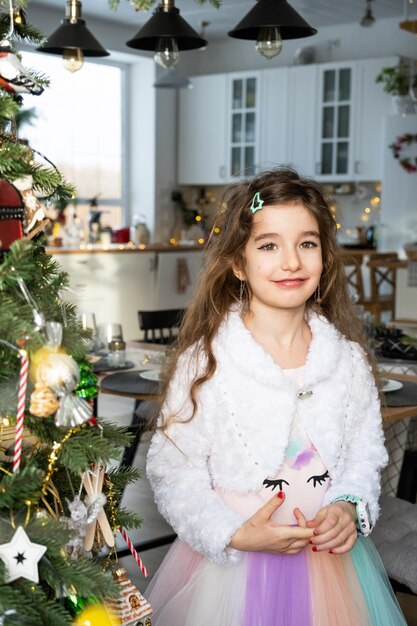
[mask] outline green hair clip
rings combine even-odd
[[[251,207],[250,205],[250,210],[253,214],[254,213],[259,210],[262,209],[264,202],[265,201],[261,199],[260,194],[259,192],[256,192],[253,197]]]

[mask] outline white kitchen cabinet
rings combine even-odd
[[[180,92],[179,124],[178,183],[184,185],[223,184],[227,181],[228,157],[228,151],[227,130],[228,126],[227,87],[228,78],[226,74],[211,75],[192,77],[193,88]]]
[[[317,95],[318,73],[318,68],[316,64],[292,67],[289,71],[288,86],[288,115],[283,121],[287,128],[288,137],[287,141],[288,149],[285,161],[295,168],[302,174],[306,176],[315,176],[316,142],[317,113],[318,101]]]
[[[260,126],[259,122],[261,93],[260,84],[260,72],[240,72],[228,74],[228,86],[227,99],[228,112],[227,121],[227,149],[228,159],[226,175],[230,180],[238,180],[247,176],[254,176],[259,162],[259,132]]]
[[[184,91],[180,94],[179,115],[179,126],[178,183],[184,185],[209,185],[224,184],[255,173],[259,158],[259,92],[260,72],[239,72],[238,73],[220,74],[192,77],[193,89]]]
[[[262,169],[270,168],[278,165],[289,164],[290,160],[290,150],[292,139],[292,133],[288,125],[290,118],[290,107],[289,90],[290,68],[274,68],[262,71],[262,81],[260,93],[260,100],[261,104],[259,114],[260,133],[259,148],[260,165]]]
[[[356,180],[381,180],[381,142],[384,117],[391,111],[391,99],[374,80],[382,67],[395,65],[396,58],[384,58],[267,69],[256,72],[244,72],[193,77],[194,90],[182,93],[180,101],[179,183],[191,185],[206,184],[224,184],[269,167],[281,164],[293,166],[303,174],[324,182],[342,182]]]
[[[353,179],[361,181],[381,180],[384,148],[383,143],[383,134],[385,116],[391,113],[391,96],[383,91],[382,85],[375,83],[375,79],[383,67],[395,66],[397,62],[396,56],[384,58],[370,59],[357,62],[358,92],[358,101],[356,107],[356,114],[357,120],[354,153],[354,164]]]
[[[323,64],[319,66],[318,85],[317,127],[315,176],[319,180],[331,180],[338,181],[351,180],[353,175],[354,150],[352,145],[355,137],[355,125],[357,121],[357,112],[354,108],[357,104],[357,86],[356,63],[339,63]]]

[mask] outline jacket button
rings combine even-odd
[[[297,393],[297,398],[300,399],[305,399],[309,398],[313,395],[313,391],[309,390],[299,390]]]

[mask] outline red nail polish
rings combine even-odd
[[[313,545],[314,545],[312,541],[310,540],[309,539],[309,543]]]
[[[316,537],[317,536],[320,534],[318,530],[314,530],[313,533]]]
[[[313,546],[312,551],[317,552],[318,550],[319,549],[315,546]]]
[[[278,498],[282,499],[286,496],[285,495],[283,491],[279,491],[277,495]]]
[[[334,554],[332,550],[329,550],[329,554]]]

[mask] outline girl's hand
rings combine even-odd
[[[299,526],[279,525],[271,519],[272,515],[284,501],[285,496],[283,492],[280,492],[272,498],[236,531],[229,545],[233,548],[244,551],[266,552],[280,554],[294,554],[300,552],[314,535],[314,528],[307,528],[307,522],[299,509],[295,509],[294,514]]]
[[[317,551],[329,550],[336,554],[342,554],[351,550],[355,543],[357,538],[356,522],[357,518],[356,509],[355,505],[348,502],[341,501],[326,506],[319,511],[313,520],[307,522],[307,528],[314,528],[314,537],[311,542]]]

